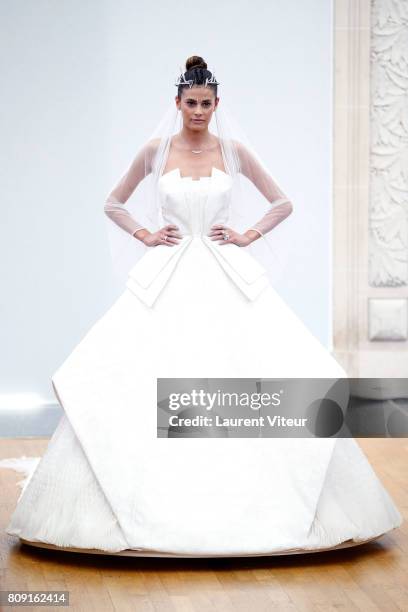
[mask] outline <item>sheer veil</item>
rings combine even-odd
[[[229,211],[227,226],[241,233],[251,228],[256,229],[260,237],[245,247],[265,268],[272,284],[277,282],[285,270],[292,248],[295,243],[290,215],[293,209],[292,201],[258,155],[229,109],[221,92],[219,103],[213,114],[209,127],[210,133],[217,137],[224,165],[223,171],[230,176]],[[173,100],[148,139],[140,143],[132,160],[106,198],[104,205],[106,226],[113,268],[120,282],[124,284],[131,269],[147,250],[155,247],[149,247],[133,235],[138,229],[145,228],[152,232],[158,231],[164,224],[161,215],[159,179],[165,173],[173,136],[180,132],[182,125],[182,115]]]

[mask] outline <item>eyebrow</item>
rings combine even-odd
[[[196,99],[192,98],[187,98],[187,101],[197,101]],[[205,99],[203,100],[201,101],[203,102],[211,102],[211,99]]]

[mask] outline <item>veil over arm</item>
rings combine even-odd
[[[158,140],[149,140],[138,152],[127,170],[107,197],[104,206],[104,212],[114,223],[133,236],[139,229],[146,229],[124,206],[138,185],[147,175],[151,173],[154,156],[157,150]]]
[[[227,222],[243,231],[254,228],[262,240],[253,240],[246,248],[267,270],[272,283],[279,278],[294,242],[289,236],[286,226],[275,232],[270,231],[279,224],[292,213],[292,204],[256,154],[243,132],[233,119],[224,102],[215,114],[214,135],[218,137],[225,169],[231,188],[225,191],[226,214]],[[129,273],[149,248],[139,237],[143,230],[158,231],[163,224],[161,183],[160,179],[166,167],[173,136],[179,133],[182,127],[182,116],[172,101],[154,130],[132,159],[131,163],[107,197],[104,206],[105,216],[113,267],[120,281],[126,281]],[[203,155],[207,155],[208,165],[215,165],[213,149]],[[265,213],[254,225],[253,210]]]
[[[250,180],[256,187],[263,196],[267,199],[271,206],[264,216],[249,228],[255,230],[262,236],[269,232],[291,214],[293,210],[293,204],[278,185],[276,181],[264,167],[254,154],[249,151],[242,143],[237,143],[237,152],[239,160],[240,172]]]

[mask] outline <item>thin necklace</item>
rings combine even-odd
[[[204,152],[202,151],[207,151],[212,149],[216,147],[214,146],[207,149],[198,149],[200,150],[194,149],[189,149],[189,151],[195,154],[198,154]],[[184,142],[183,140],[182,142]],[[187,144],[186,142],[185,144]]]

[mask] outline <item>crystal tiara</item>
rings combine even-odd
[[[187,85],[191,88],[194,84],[194,80],[190,79],[186,80],[185,77],[185,73],[180,69],[181,73],[174,84],[178,87],[178,86],[183,85]],[[215,74],[211,71],[208,71],[211,73],[211,77],[206,77],[204,85],[205,87],[208,85],[217,85],[221,84],[216,80]]]

